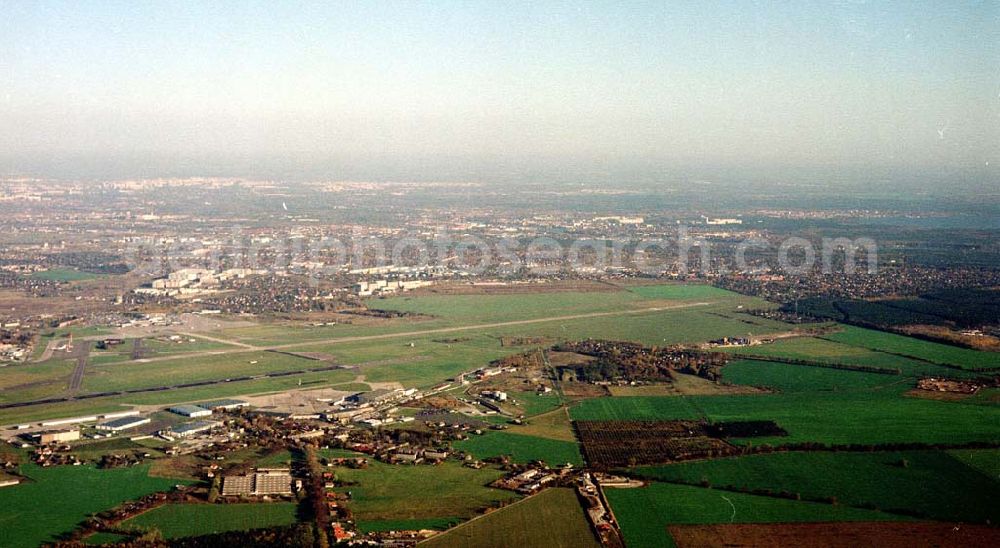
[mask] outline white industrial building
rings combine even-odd
[[[95,425],[97,429],[106,431],[117,432],[137,427],[151,422],[151,418],[146,417],[131,416],[118,418]]]

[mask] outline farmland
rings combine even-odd
[[[337,468],[338,479],[351,484],[345,490],[350,491],[352,497],[349,505],[357,520],[368,521],[439,518],[470,517],[481,508],[494,505],[498,502],[515,498],[513,493],[485,487],[501,475],[498,471],[486,468],[479,470],[464,467],[455,462],[446,462],[431,468],[420,466],[395,466],[373,461],[367,469]]]
[[[818,523],[679,525],[669,527],[669,532],[681,548],[711,546],[794,546],[814,548],[854,548],[858,546],[994,546],[1000,543],[1000,530],[992,527],[934,522],[896,522],[892,523],[866,522],[824,522]]]
[[[564,488],[554,488],[486,515],[433,538],[421,546],[434,547],[455,547],[498,548],[511,546],[544,548],[553,547],[579,548],[600,546],[590,529],[574,492]]]
[[[422,530],[426,529],[435,530],[444,530],[454,526],[463,521],[461,518],[453,517],[442,517],[440,518],[412,519],[363,520],[357,523],[359,529],[363,532],[405,530]]]
[[[943,451],[908,451],[902,452],[853,453],[845,452],[798,452],[748,456],[638,468],[634,473],[645,478],[695,485],[705,481],[718,488],[794,493],[807,500],[822,500],[834,497],[843,505],[873,508],[945,521],[996,522],[1000,517],[1000,510],[991,502],[1000,488],[1000,482],[964,464]],[[995,452],[987,450],[981,460],[997,456]],[[973,458],[980,460],[976,451],[969,451]]]
[[[729,363],[723,370],[723,380],[738,385],[764,387],[778,390],[784,393],[807,392],[868,392],[878,390],[901,394],[913,387],[913,379],[898,376],[856,371],[848,371],[829,368],[812,367],[781,363],[752,360],[740,360]]]
[[[907,518],[875,511],[828,504],[790,500],[739,493],[734,493],[699,487],[661,483],[653,483],[645,487],[625,489],[607,489],[605,493],[618,519],[627,545],[631,548],[673,546],[667,532],[667,526],[677,524],[745,523],[844,521],[906,521]]]
[[[576,465],[581,465],[583,461],[576,443],[572,441],[565,441],[531,436],[508,432],[488,432],[480,436],[474,436],[469,439],[455,443],[456,448],[470,453],[479,459],[509,454],[514,462],[525,463],[536,460],[541,460],[553,466],[569,463]]]
[[[33,481],[0,490],[0,545],[12,547],[33,547],[45,542],[51,542],[57,534],[70,531],[90,514],[107,509],[127,500],[135,499],[153,492],[170,490],[174,485],[185,482],[174,479],[148,477],[148,465],[112,470],[98,470],[91,466],[41,468],[30,464],[22,464],[21,471]],[[72,485],[73,489],[66,489],[66,485]]]
[[[261,503],[257,504],[229,504],[221,505],[199,504],[168,504],[143,513],[122,523],[126,527],[131,526],[144,529],[158,529],[166,539],[259,528],[265,528],[290,524],[297,521],[297,508],[295,503]]]
[[[662,397],[614,397],[585,400],[570,410],[574,420],[667,420],[704,418],[712,421],[773,420],[788,432],[788,438],[754,440],[754,444],[767,443],[817,442],[827,444],[866,444],[920,442],[930,444],[939,443],[994,442],[1000,439],[1000,407],[908,398],[891,393],[846,393],[809,393],[724,396]]]
[[[825,336],[826,339],[856,347],[872,349],[941,364],[946,364],[969,369],[1000,368],[1000,353],[977,351],[894,334],[851,326],[845,326],[842,331]]]
[[[723,349],[733,354],[796,359],[828,363],[870,367],[892,371],[897,370],[903,375],[908,377],[929,376],[974,377],[974,373],[955,369],[895,354],[835,341],[827,338],[802,337],[775,341],[770,344],[752,347]]]

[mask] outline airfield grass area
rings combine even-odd
[[[468,439],[453,443],[455,448],[469,453],[480,459],[505,455],[509,455],[514,463],[528,463],[532,461],[544,461],[550,466],[560,466],[568,462],[578,467],[584,463],[576,442],[544,438],[503,431],[498,432],[490,431],[478,436],[474,435]]]
[[[298,508],[296,503],[258,503],[254,504],[167,504],[141,514],[122,523],[124,527],[133,526],[148,530],[154,528],[160,531],[166,539],[281,526],[293,524],[298,520],[297,516]]]
[[[1000,509],[993,502],[1000,489],[1000,482],[943,451],[894,451],[890,452],[795,452],[756,455],[638,468],[632,472],[643,478],[696,485],[706,480],[715,488],[760,490],[797,494],[807,500],[821,501],[833,497],[841,504],[858,507],[876,508],[883,511],[946,521],[963,521],[977,523],[997,522],[1000,518]],[[982,456],[970,450],[971,458],[984,461],[990,457],[996,458],[996,451],[986,450]]]
[[[672,286],[647,286],[612,292],[573,292],[502,295],[438,295],[372,300],[372,308],[410,309],[429,316],[407,317],[356,325],[313,327],[285,324],[269,324],[231,329],[212,334],[221,338],[246,340],[255,344],[296,344],[291,350],[332,354],[337,363],[357,367],[353,372],[293,376],[280,379],[263,379],[156,393],[98,398],[81,407],[80,402],[57,403],[26,410],[0,409],[0,425],[37,417],[72,416],[70,409],[95,409],[110,403],[165,404],[204,398],[233,396],[285,389],[301,380],[329,384],[348,382],[359,373],[372,382],[398,382],[405,386],[425,388],[461,372],[477,368],[505,355],[532,347],[501,347],[501,336],[531,336],[553,341],[594,337],[637,341],[649,344],[700,342],[710,338],[738,334],[752,328],[756,334],[788,330],[787,324],[736,313],[737,302],[765,306],[765,302],[705,286]],[[164,342],[164,353],[151,355],[151,361],[124,360],[126,349],[94,356],[84,372],[82,393],[131,390],[190,382],[260,375],[319,367],[323,363],[282,353],[246,350],[200,339],[189,353]],[[0,402],[26,401],[64,395],[75,361],[54,358],[48,362],[6,368],[0,372]],[[589,312],[612,312],[616,315],[550,321],[545,319]],[[542,319],[539,323],[478,327],[508,320]],[[437,324],[456,331],[421,333]],[[245,330],[261,330],[261,340],[245,334]],[[349,336],[377,336],[385,338],[353,340]],[[663,310],[645,310],[655,306]]]
[[[459,526],[432,539],[421,545],[431,548],[437,547],[502,548],[513,546],[528,548],[538,547],[595,548],[600,545],[593,534],[575,493],[569,488],[552,488],[526,499]]]
[[[391,465],[369,459],[369,466],[363,469],[337,468],[336,475],[339,480],[351,484],[338,489],[351,492],[351,499],[348,504],[356,519],[366,521],[406,519],[449,518],[469,518],[483,508],[495,506],[501,502],[517,498],[513,492],[486,487],[502,475],[499,470],[488,468],[477,470],[462,466],[459,462],[449,461],[436,465]]]
[[[656,548],[674,545],[666,526],[677,524],[820,522],[829,521],[907,521],[906,517],[870,510],[860,509],[847,506],[785,499],[731,492],[692,486],[654,482],[642,488],[608,488],[605,493],[621,528],[626,544],[630,548]]]
[[[212,355],[159,362],[98,365],[89,368],[84,384],[85,389],[92,392],[100,392],[112,390],[125,390],[144,387],[168,386],[182,382],[191,382],[305,369],[320,367],[322,363],[285,354],[270,352],[253,352],[234,354]]]
[[[186,482],[178,479],[149,477],[148,473],[149,465],[98,471],[93,465],[63,466],[44,468],[31,464],[21,464],[21,470],[31,481],[0,489],[0,546],[12,548],[32,548],[44,542],[54,542],[59,534],[70,531],[90,514],[111,508],[127,500],[136,499],[151,493],[171,490],[175,484]]]

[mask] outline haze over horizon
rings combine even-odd
[[[913,3],[820,2],[785,4],[734,2],[688,3],[429,3],[247,4],[221,3],[30,3],[2,1],[0,14],[0,175],[78,176],[263,175],[272,176],[506,180],[539,177],[630,177],[647,180],[695,166],[710,173],[743,170],[758,173],[876,170],[904,180],[916,172],[961,173],[989,189],[1000,163],[1000,10],[997,2]]]

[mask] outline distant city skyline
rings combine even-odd
[[[662,171],[690,166],[775,172],[795,168],[959,169],[983,178],[995,177],[1000,160],[1000,6],[998,2],[568,2],[374,2],[312,3],[22,2],[2,0],[0,8],[0,175],[101,176],[252,173],[312,176],[508,179],[532,174],[634,174],[653,181]]]

